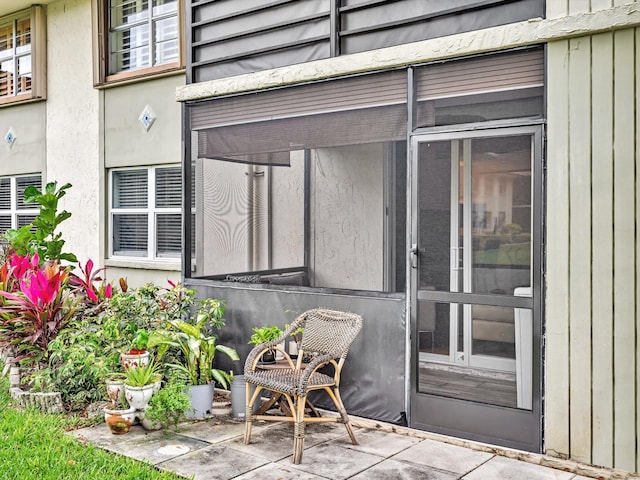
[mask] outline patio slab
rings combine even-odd
[[[415,445],[408,448],[394,457],[394,459],[409,462],[413,464],[421,465],[435,468],[441,470],[459,474],[465,474],[491,459],[493,454],[471,450],[466,448],[426,439]]]
[[[206,442],[171,432],[167,434],[161,431],[147,432],[140,426],[132,426],[130,432],[124,435],[112,435],[105,423],[97,426],[74,431],[73,436],[84,442],[88,441],[111,452],[118,453],[147,463],[156,464],[183,455],[187,452],[191,452],[211,445]]]
[[[354,450],[348,449],[342,446],[327,442],[315,446],[304,450],[303,456],[301,464],[295,466],[296,469],[309,473],[336,480],[344,480],[368,469],[384,460],[384,458],[379,456]],[[281,464],[290,463],[292,458],[287,458],[278,462]]]
[[[257,456],[269,461],[275,462],[292,456],[293,452],[293,425],[288,423],[275,423],[261,429],[252,430],[251,442],[248,446],[243,443],[243,437],[238,437],[223,443],[223,445],[245,453]],[[342,435],[345,428],[341,425],[329,423],[307,426],[305,433],[305,450],[323,442],[338,438]]]
[[[571,480],[575,479],[575,474],[554,469],[542,466],[519,461],[504,457],[496,456],[462,478],[465,480],[489,480],[493,479],[508,480]]]
[[[345,435],[335,440],[330,441],[346,448],[383,457],[389,457],[399,453],[414,445],[418,444],[421,440],[414,437],[392,433],[387,433],[383,435],[375,431],[364,429],[355,429],[355,435],[359,445],[352,445],[349,435]]]
[[[269,463],[265,465],[240,476],[235,478],[238,480],[326,480],[326,477],[322,477],[306,472],[297,469],[293,466]]]
[[[104,423],[68,433],[81,441],[155,465],[158,469],[171,471],[194,480],[294,480],[411,480],[415,479],[436,480],[590,480],[575,474],[426,438],[411,431],[383,430],[362,425],[354,429],[359,445],[352,445],[343,425],[336,423],[312,424],[306,428],[304,455],[300,465],[292,465],[293,427],[290,423],[258,422],[254,427],[250,446],[243,443],[244,422],[223,414],[206,421],[180,423],[178,433],[149,432],[135,425],[127,435],[113,435]]]
[[[220,418],[190,423],[184,423],[179,425],[178,432],[182,435],[213,443],[219,443],[239,436],[243,436],[245,427],[244,422],[229,417],[227,418]],[[253,428],[257,433],[264,426],[258,426]]]
[[[390,459],[377,464],[370,468],[352,477],[353,480],[456,480],[460,477],[456,474],[439,470],[424,466],[419,466],[405,462],[401,462]]]
[[[168,470],[195,480],[229,480],[266,464],[266,460],[219,445],[212,445],[166,461],[156,466],[163,470]]]

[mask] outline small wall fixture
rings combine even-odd
[[[15,132],[11,126],[6,133],[4,137],[4,141],[7,146],[9,150],[11,150],[17,138]]]
[[[138,119],[141,124],[145,129],[148,132],[156,120],[156,116],[152,108],[148,105],[146,105],[143,110]]]

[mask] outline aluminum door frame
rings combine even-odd
[[[419,263],[411,256],[417,254],[418,224],[417,200],[418,184],[418,144],[427,141],[443,141],[517,135],[531,135],[533,139],[532,188],[532,297],[500,297],[482,294],[429,291],[417,292],[418,268],[411,268],[407,284],[407,300],[410,322],[410,337],[408,371],[410,386],[408,420],[411,427],[488,443],[540,453],[543,447],[542,386],[542,322],[544,305],[542,296],[543,266],[543,164],[543,146],[544,130],[542,121],[524,121],[516,123],[496,122],[464,129],[449,128],[419,129],[410,137],[409,162],[410,187],[408,191],[410,234],[408,239],[409,261],[411,265]],[[468,303],[532,309],[533,325],[533,394],[531,411],[479,403],[418,392],[418,374],[417,303],[418,299],[446,303]]]

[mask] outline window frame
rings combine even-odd
[[[15,22],[27,18],[30,20],[30,34],[31,40],[30,45],[31,67],[31,88],[28,92],[0,97],[0,107],[18,103],[46,99],[46,59],[47,55],[46,48],[46,17],[44,7],[40,5],[34,5],[29,8],[22,10],[0,18],[0,25],[5,25],[11,22],[14,26],[13,38],[15,38]],[[20,56],[14,52],[11,58],[15,60]]]
[[[182,170],[180,164],[171,163],[151,166],[140,166],[117,168],[110,169],[108,175],[109,180],[108,197],[108,259],[113,261],[150,262],[180,264],[183,247],[181,238],[181,251],[174,256],[158,256],[157,245],[157,216],[163,214],[179,214],[181,218],[180,234],[182,235],[182,206],[174,207],[156,207],[156,171],[163,169],[178,169],[182,179]],[[136,256],[137,255],[116,254],[114,250],[115,238],[114,217],[119,214],[145,214],[147,218],[147,250],[146,255]],[[114,208],[114,172],[135,171],[137,170],[145,170],[147,175],[147,206],[134,208]],[[180,196],[182,197],[183,184],[181,179],[180,186]]]
[[[18,224],[18,216],[23,215],[33,215],[34,219],[38,215],[39,207],[37,204],[27,204],[33,206],[26,206],[19,208],[17,183],[19,178],[33,177],[38,176],[39,178],[39,184],[28,184],[37,186],[37,188],[42,189],[42,173],[32,173],[30,174],[25,174],[0,177],[0,180],[6,179],[10,179],[10,207],[8,210],[0,209],[0,216],[4,217],[5,216],[10,215],[11,221],[11,226],[8,228],[15,229],[21,227]],[[5,232],[1,232],[2,235]]]
[[[98,0],[92,3],[92,18],[94,37],[94,86],[98,87],[131,82],[150,77],[172,75],[185,71],[186,66],[185,43],[185,24],[184,20],[185,0],[177,0],[178,41],[179,59],[174,62],[118,72],[109,74],[109,61],[111,54],[110,48],[109,11],[109,0]],[[152,46],[157,43],[150,40]]]

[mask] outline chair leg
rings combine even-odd
[[[304,414],[306,401],[306,397],[296,396],[294,428],[294,445],[293,464],[300,464],[302,460],[304,445],[305,426],[304,419]]]
[[[251,391],[250,384],[246,383],[245,401],[246,407],[245,419],[245,423],[244,444],[249,444],[251,435],[252,425],[252,420],[253,414],[251,402]]]
[[[334,402],[341,417],[342,422],[345,426],[351,440],[352,444],[358,445],[355,435],[351,426],[349,418],[345,408],[342,402],[338,388],[331,389],[327,387],[325,389]]]

